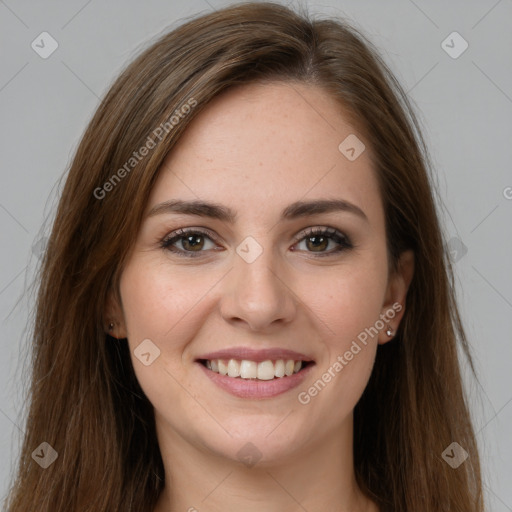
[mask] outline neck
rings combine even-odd
[[[201,511],[222,512],[229,510],[242,510],[246,512],[296,512],[306,510],[310,512],[333,509],[333,503],[337,512],[379,512],[375,504],[362,493],[356,482],[353,467],[352,442],[352,417],[341,436],[338,432],[330,438],[309,446],[307,450],[283,460],[269,460],[264,457],[251,468],[237,460],[220,456],[185,442],[174,433],[160,431],[158,436],[165,470],[166,486],[159,499],[155,512]]]

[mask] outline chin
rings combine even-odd
[[[275,417],[265,419],[260,417],[253,420],[249,418],[239,421],[235,425],[231,425],[227,428],[232,437],[228,435],[223,435],[212,437],[210,431],[207,439],[203,439],[204,445],[218,456],[251,467],[257,464],[259,468],[275,466],[288,460],[293,461],[302,451],[306,438],[295,431],[287,422],[285,413],[277,422]],[[281,425],[279,424],[284,419]]]

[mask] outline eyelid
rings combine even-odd
[[[201,227],[186,227],[184,228],[180,228],[171,232],[163,238],[162,242],[164,243],[169,241],[175,238],[189,234],[193,234],[197,233],[206,235],[207,236],[217,243],[219,243],[219,238],[214,232],[207,228]]]
[[[293,238],[294,242],[301,241],[306,236],[320,232],[332,235],[338,235],[350,242],[350,237],[338,229],[325,225],[319,225],[317,226],[311,226],[300,231]],[[207,228],[198,226],[196,227],[190,227],[180,228],[170,233],[164,237],[163,242],[167,241],[179,235],[185,235],[189,233],[195,233],[197,232],[205,234],[218,243],[220,238],[214,232]]]
[[[316,254],[317,257],[326,257],[355,247],[350,237],[343,232],[331,226],[322,225],[324,226],[311,226],[302,230],[294,236],[293,244],[295,245],[309,236],[320,235],[326,236],[339,246],[334,250],[323,252],[305,251],[309,254]],[[174,242],[189,234],[199,234],[205,236],[215,243],[219,244],[218,236],[214,232],[207,228],[201,227],[186,227],[177,229],[164,237],[160,242],[161,247],[180,256],[195,258],[203,256],[203,253],[208,253],[215,249],[211,249],[207,251],[184,251],[176,248],[172,249]]]
[[[295,242],[300,241],[305,237],[316,234],[323,234],[337,236],[344,239],[348,242],[350,242],[350,237],[341,231],[337,229],[330,226],[324,225],[323,226],[319,225],[320,226],[312,226],[304,229],[299,232],[294,238]]]

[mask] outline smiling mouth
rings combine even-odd
[[[259,362],[249,360],[223,359],[201,359],[197,361],[214,373],[234,378],[249,380],[256,380],[267,381],[289,377],[303,370],[315,362],[309,361],[287,359],[267,360]]]

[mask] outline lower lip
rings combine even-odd
[[[314,364],[310,364],[306,367],[293,375],[266,381],[238,378],[234,378],[211,371],[202,364],[198,362],[197,363],[206,375],[209,378],[220,388],[237,397],[251,399],[263,399],[273,397],[284,393],[300,385],[307,376]]]

